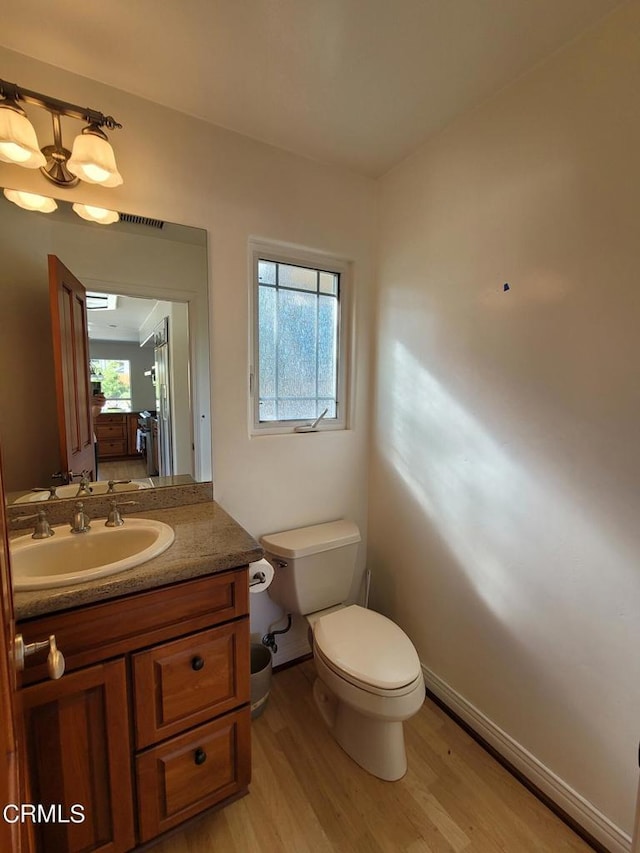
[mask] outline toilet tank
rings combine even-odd
[[[269,588],[269,596],[288,613],[307,614],[339,604],[346,600],[350,592],[356,564],[357,547],[361,539],[357,524],[347,520],[340,520],[263,536],[260,541],[266,557],[275,569],[274,578]]]

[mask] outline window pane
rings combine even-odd
[[[278,290],[278,297],[277,394],[278,398],[316,398],[316,310],[317,298],[315,294]],[[282,417],[280,410],[277,414]]]
[[[259,397],[276,397],[276,377],[275,373],[276,363],[276,289],[262,286],[258,288],[259,293]]]
[[[105,405],[102,410],[104,412],[132,412],[131,404],[131,400],[123,399],[111,399],[107,398]]]
[[[337,299],[333,297],[322,296],[318,297],[318,323],[319,327],[318,336],[318,395],[325,397],[335,397],[337,389],[336,385],[337,381]]]
[[[130,372],[130,360],[105,359],[90,359],[92,376],[97,377],[92,381],[100,381],[102,392],[108,400],[128,399],[130,404],[131,395]]]
[[[260,400],[259,407],[259,421],[271,421],[276,420],[276,405],[275,400]]]
[[[318,401],[318,416],[326,408],[328,409],[327,413],[324,417],[324,419],[337,418],[336,409],[336,404],[335,399],[324,399],[320,398]]]
[[[280,400],[278,406],[278,420],[313,420],[316,416],[316,398],[309,400]]]
[[[314,420],[327,408],[326,420],[337,419],[340,300],[340,274],[318,268],[258,259],[257,330],[257,368],[258,419],[259,423]]]
[[[337,274],[325,272],[320,272],[319,279],[319,287],[321,292],[326,294],[337,295],[338,293],[338,283],[339,277]]]
[[[266,284],[275,285],[276,281],[276,263],[267,261],[261,260],[258,263],[258,281],[262,284]]]
[[[281,287],[290,287],[317,292],[317,286],[318,274],[316,270],[307,268],[283,264],[279,264],[279,275],[278,282]]]

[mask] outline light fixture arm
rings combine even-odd
[[[21,101],[44,108],[55,114],[67,116],[100,127],[105,127],[110,130],[121,129],[122,125],[111,116],[106,116],[102,113],[89,108],[85,108],[47,96],[0,79],[0,94],[3,98],[17,102]]]

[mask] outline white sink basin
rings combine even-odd
[[[148,479],[133,480],[129,483],[125,483],[114,485],[114,492],[120,492],[151,488],[153,487],[152,480]],[[14,503],[27,503],[45,501],[49,499],[49,492],[45,490],[26,494],[14,500]],[[63,499],[76,497],[79,487],[79,483],[71,483],[73,484],[64,485],[57,487],[56,492],[57,497]],[[93,496],[106,494],[108,491],[108,481],[98,481],[90,483],[91,495]]]
[[[94,520],[89,531],[85,533],[72,534],[68,525],[56,527],[54,536],[41,540],[33,540],[30,534],[10,541],[13,586],[16,591],[43,589],[87,582],[117,573],[144,563],[165,551],[174,542],[174,531],[170,526],[160,521],[135,518],[127,518],[123,527],[107,528],[102,520]]]

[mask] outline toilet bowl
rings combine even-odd
[[[343,750],[365,770],[384,780],[395,781],[405,774],[407,765],[402,722],[418,712],[425,698],[425,687],[419,659],[413,644],[401,628],[383,615],[356,605],[345,605],[355,570],[359,530],[353,522],[341,520],[261,537],[265,555],[275,568],[274,580],[269,589],[269,596],[287,612],[306,616],[311,628],[317,678],[313,688],[314,699],[324,721]]]
[[[381,779],[393,782],[405,775],[407,765],[402,722],[417,713],[425,699],[425,686],[418,656],[409,639],[400,628],[384,616],[356,605],[352,605],[315,619],[312,623],[314,660],[318,677],[314,685],[314,699],[325,722],[344,751],[364,769]]]

